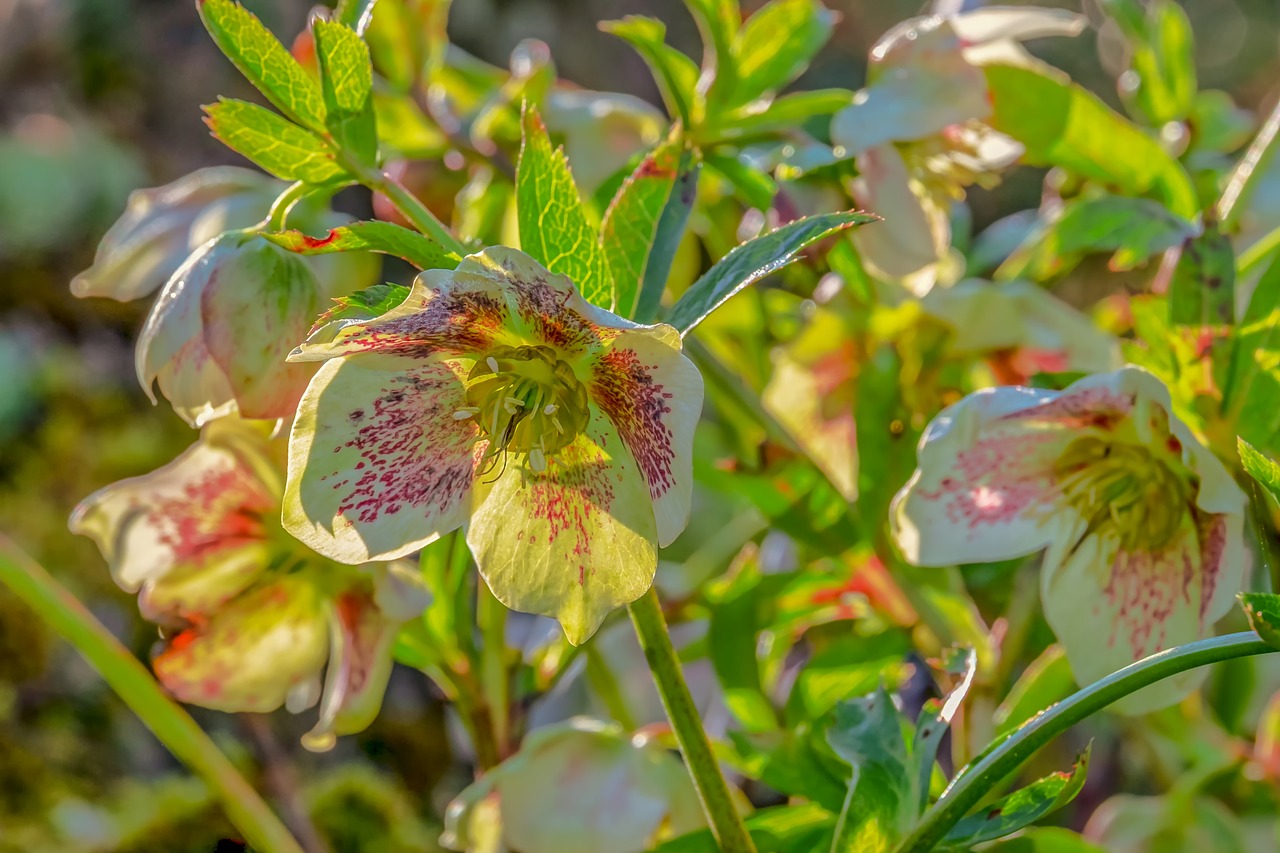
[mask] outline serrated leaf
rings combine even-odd
[[[1129,270],[1181,243],[1196,232],[1194,224],[1171,213],[1155,200],[1107,195],[1075,199],[1066,202],[1058,216],[1034,229],[993,274],[998,281],[1025,278],[1040,281],[1070,273],[1087,252],[1113,252],[1109,266],[1114,271]]]
[[[851,635],[840,638],[815,651],[797,675],[786,702],[786,719],[791,724],[821,718],[839,702],[851,696],[865,695],[882,683],[896,688],[909,672],[906,661],[911,645],[904,634],[896,631],[886,631],[872,636]]]
[[[666,26],[661,20],[641,16],[628,16],[620,20],[600,22],[600,29],[627,41],[639,53],[651,70],[670,115],[679,118],[686,127],[692,127],[695,119],[700,119],[696,90],[699,73],[697,65],[688,57],[665,42]]]
[[[588,302],[607,309],[612,304],[612,285],[604,252],[600,246],[598,233],[589,220],[562,148],[553,148],[544,124],[534,108],[527,107],[522,118],[523,138],[517,169],[516,186],[517,212],[521,249],[552,271],[566,275],[571,279]]]
[[[753,100],[768,91],[776,91],[799,76],[829,39],[838,16],[816,0],[771,0],[749,18],[738,33],[733,44],[737,77],[732,99],[735,104]]]
[[[220,49],[255,87],[286,116],[295,122],[316,131],[325,130],[325,106],[319,86],[275,36],[250,12],[231,0],[199,0],[198,9],[205,26]]]
[[[447,250],[425,235],[392,223],[379,221],[362,221],[331,229],[324,237],[311,237],[297,230],[263,234],[265,238],[286,249],[299,254],[308,255],[355,251],[371,251],[396,256],[421,269],[454,269],[462,259],[457,254]]]
[[[258,105],[233,99],[222,98],[218,103],[202,107],[207,114],[206,123],[218,139],[268,172],[282,179],[317,184],[327,183],[347,175],[335,159],[333,150],[323,139]]]
[[[1261,592],[1243,592],[1237,596],[1251,627],[1265,643],[1280,649],[1280,595]]]
[[[902,735],[902,719],[889,694],[882,687],[875,694],[836,705],[833,723],[827,732],[827,742],[834,752],[852,766],[853,774],[831,847],[832,853],[888,853],[900,837],[913,811],[911,774],[906,744]]]
[[[775,272],[795,260],[806,247],[824,238],[855,226],[879,220],[874,214],[851,211],[819,215],[797,220],[734,248],[693,284],[672,309],[666,321],[685,334],[694,328],[714,310],[739,291]]]
[[[1235,254],[1229,239],[1214,223],[1206,223],[1202,234],[1189,238],[1180,246],[1166,252],[1165,263],[1173,267],[1168,292],[1171,323],[1179,325],[1210,326],[1231,325],[1234,319]]]
[[[368,46],[353,29],[339,23],[317,20],[313,25],[317,56],[320,68],[322,90],[326,108],[326,126],[337,144],[361,163],[372,166],[377,160],[377,134],[372,96],[372,68]]]
[[[1026,150],[1023,161],[1033,165],[1062,167],[1071,173],[1117,187],[1130,196],[1152,194],[1162,200],[1174,214],[1192,220],[1200,210],[1195,190],[1184,168],[1154,140],[1104,104],[1098,97],[1060,75],[1046,73],[1018,66],[993,64],[983,67],[994,108],[989,124],[1022,144]]]
[[[945,670],[958,678],[958,682],[942,703],[932,699],[926,703],[917,722],[911,750],[911,760],[915,766],[915,797],[917,814],[922,814],[928,804],[931,780],[939,746],[972,685],[977,667],[976,654],[972,648],[964,647],[950,650],[944,662]]]
[[[385,283],[372,286],[333,300],[337,305],[320,315],[312,331],[334,321],[362,322],[379,317],[402,303],[410,295],[410,289],[406,286],[393,283]]]
[[[1086,780],[1091,748],[1087,747],[1070,770],[1052,774],[1034,782],[975,814],[960,820],[945,836],[942,846],[957,846],[967,850],[972,845],[1006,836],[1046,816],[1071,802],[1081,790]]]
[[[1264,455],[1241,437],[1238,441],[1238,450],[1242,465],[1246,472],[1269,491],[1273,497],[1280,501],[1280,465]]]
[[[660,299],[688,214],[688,206],[683,206],[684,214],[676,224],[678,233],[667,235],[661,233],[660,225],[664,212],[673,200],[678,207],[687,193],[675,193],[678,183],[684,184],[693,164],[694,154],[685,144],[678,124],[665,141],[646,156],[621,187],[606,211],[601,228],[601,245],[609,268],[614,290],[611,311],[623,317],[635,317],[641,294],[647,289],[657,288]]]

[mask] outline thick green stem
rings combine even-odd
[[[1076,723],[1137,690],[1176,674],[1214,662],[1277,651],[1250,631],[1206,639],[1163,651],[1128,666],[1094,683],[1047,709],[986,751],[960,772],[940,798],[924,815],[914,831],[897,849],[896,853],[925,853],[932,850],[951,828],[979,803],[987,792],[1016,770],[1044,745]]]
[[[586,675],[588,684],[604,704],[611,716],[629,732],[635,731],[638,727],[630,708],[608,663],[598,649],[597,642],[594,638],[582,647],[586,657]]]
[[[288,215],[295,205],[312,191],[312,187],[304,182],[298,181],[286,188],[275,200],[272,205],[268,217],[267,228],[275,233],[285,229]]]
[[[206,781],[222,802],[228,817],[252,847],[264,853],[304,853],[302,848],[279,819],[189,714],[167,697],[148,671],[84,606],[39,565],[5,537],[0,534],[0,581],[7,586],[51,627],[75,647],[171,753]]]
[[[486,704],[488,705],[493,738],[499,757],[505,757],[509,754],[512,742],[510,730],[510,703],[505,634],[507,609],[493,594],[486,583],[482,581],[477,584],[477,619],[482,635],[481,660],[481,682]]]
[[[448,250],[461,256],[467,254],[467,249],[428,208],[402,185],[379,169],[353,168],[353,172],[364,186],[387,197],[404,217],[419,231],[435,240]]]
[[[667,627],[656,591],[651,587],[645,595],[630,605],[630,612],[639,641],[704,810],[721,850],[730,853],[755,853],[755,846],[738,813],[684,678]]]

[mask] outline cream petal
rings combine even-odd
[[[933,200],[922,197],[914,188],[902,156],[892,145],[883,145],[865,151],[856,158],[860,174],[852,183],[852,192],[860,207],[876,211],[885,221],[854,230],[851,238],[868,268],[879,277],[904,281],[917,296],[926,293],[937,279],[937,267],[946,254],[950,239],[950,226],[945,213]]]

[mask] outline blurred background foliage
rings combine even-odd
[[[218,94],[252,98],[251,91],[206,35],[190,2],[167,0],[0,0],[0,489],[0,526],[60,577],[143,658],[156,635],[136,614],[134,599],[114,586],[91,542],[67,534],[66,516],[78,500],[107,483],[154,469],[171,459],[195,437],[167,406],[151,407],[133,378],[131,344],[148,302],[76,301],[67,288],[72,275],[90,265],[97,240],[121,211],[129,190],[168,182],[198,167],[238,160],[206,132],[197,108]],[[63,851],[200,851],[240,849],[219,810],[76,655],[53,638],[5,591],[0,588],[0,853]],[[434,850],[444,804],[468,782],[465,766],[451,753],[450,722],[427,681],[404,671],[394,679],[383,714],[370,730],[320,757],[296,746],[305,725],[285,715],[232,717],[196,710],[198,719],[276,802],[306,844],[335,852]],[[701,48],[696,30],[681,0],[470,0],[455,3],[448,31],[457,45],[500,67],[521,39],[545,40],[563,78],[599,90],[627,92],[661,103],[641,58],[595,27],[599,20],[644,13],[666,21],[670,42],[695,57]],[[1227,89],[1245,108],[1256,109],[1280,78],[1280,14],[1275,0],[1190,0],[1183,4],[1196,34],[1196,63],[1202,87]],[[833,38],[795,88],[861,87],[868,48],[890,26],[923,10],[922,0],[829,1],[843,15]],[[1224,833],[1214,800],[1213,762],[1206,762],[1204,778],[1182,795],[1174,779],[1148,778],[1137,794],[1175,788],[1172,796],[1113,799],[1093,815],[1096,831],[1152,824],[1152,811],[1180,810],[1187,838],[1214,839],[1198,849],[1233,850],[1238,829]],[[1037,43],[1035,51],[1116,106],[1115,78],[1123,68],[1121,38],[1109,23],[1082,37]],[[994,190],[974,189],[969,196],[976,230],[1012,211],[1037,207],[1043,172],[1022,167]],[[1090,784],[1071,813],[1078,825],[1112,789],[1116,742],[1127,741],[1125,720],[1109,720],[1099,729]],[[302,28],[311,7],[305,0],[251,0],[245,3],[286,40]],[[1180,720],[1163,742],[1159,714],[1143,748],[1223,755],[1210,726],[1199,743]],[[658,716],[643,670],[638,680],[624,684],[642,722]],[[1110,833],[1117,851],[1157,843],[1126,829]],[[1254,670],[1244,663],[1219,671],[1214,683],[1239,686]],[[1075,745],[1068,744],[1037,762],[1054,770]],[[1075,6],[1100,25],[1104,18],[1087,2]],[[351,213],[369,216],[359,197],[347,201]],[[694,527],[720,525],[715,517],[694,521]],[[1219,784],[1245,784],[1233,774]]]

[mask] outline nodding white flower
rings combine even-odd
[[[915,564],[939,566],[1013,558],[1044,550],[1041,587],[1045,616],[1064,647],[1078,682],[1088,683],[1162,649],[1204,637],[1230,608],[1244,571],[1243,520],[1246,498],[1221,462],[1172,414],[1169,392],[1158,379],[1140,368],[1127,367],[1080,380],[1061,392],[1005,386],[973,393],[937,416],[920,440],[917,472],[895,500],[891,515],[892,533],[907,559]],[[1203,677],[1190,672],[1161,682],[1121,701],[1119,709],[1132,713],[1156,709],[1184,697]]]
[[[167,640],[152,662],[157,679],[180,701],[230,712],[267,712],[286,704],[298,711],[321,699],[320,721],[303,743],[313,749],[328,749],[337,735],[361,731],[376,717],[392,665],[392,647],[401,624],[419,614],[428,602],[417,573],[398,566],[339,567],[315,555],[284,533],[279,522],[283,448],[267,440],[264,431],[231,417],[211,422],[194,445],[168,465],[149,474],[110,485],[82,501],[71,518],[71,531],[91,537],[99,546],[117,583],[128,592],[138,592],[141,614],[162,626]],[[328,675],[322,692],[318,680],[328,661]]]
[[[353,564],[405,555],[462,525],[481,574],[500,601],[514,609],[555,616],[574,644],[587,640],[611,610],[636,599],[652,585],[659,546],[669,545],[684,528],[690,511],[693,430],[702,408],[701,375],[681,351],[679,332],[667,325],[639,326],[587,303],[569,280],[514,249],[495,247],[465,258],[456,270],[429,270],[419,276],[405,302],[375,320],[349,323],[324,342],[304,344],[291,359],[326,361],[305,391],[293,429],[284,510],[285,528],[319,553]]]
[[[859,174],[850,187],[859,205],[883,215],[885,223],[855,232],[853,238],[870,270],[885,278],[902,281],[919,296],[937,281],[949,279],[950,203],[964,197],[964,187],[974,184],[989,186],[998,181],[998,172],[1021,156],[1022,146],[984,123],[992,114],[991,96],[981,66],[992,62],[1023,64],[1034,62],[1018,42],[1046,36],[1075,36],[1084,29],[1084,17],[1064,10],[1010,7],[908,19],[888,32],[872,47],[868,72],[869,84],[855,95],[854,102],[834,116],[830,135],[843,156],[854,156]]]
[[[687,772],[669,751],[639,735],[629,737],[620,726],[579,717],[532,732],[523,742],[519,751],[466,789],[448,806],[442,843],[453,850],[510,849],[534,853],[626,853],[653,848],[658,842],[703,828],[705,823]]]

